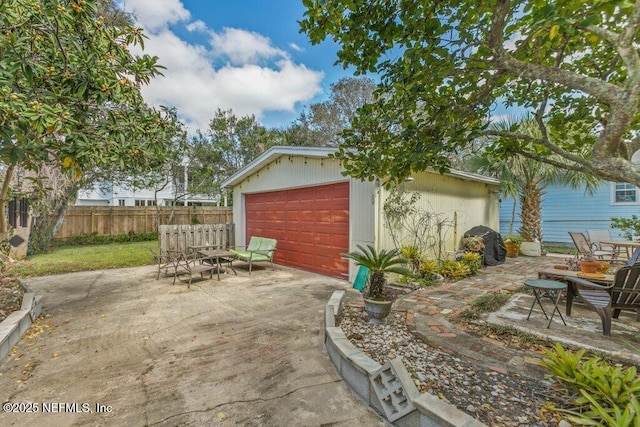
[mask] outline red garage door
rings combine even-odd
[[[277,239],[277,248],[274,259],[276,263],[342,278],[348,273],[348,262],[340,257],[341,253],[348,252],[349,242],[349,184],[341,183],[288,190],[246,195],[245,199],[247,240],[251,236],[269,237]]]

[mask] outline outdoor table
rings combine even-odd
[[[220,275],[221,265],[224,261],[236,276],[237,274],[236,270],[233,267],[232,262],[238,257],[233,253],[226,250],[221,250],[202,250],[198,251],[198,254],[205,259],[209,260],[212,264],[217,266],[217,272],[218,280],[220,280]]]
[[[633,252],[636,248],[640,247],[640,242],[632,241],[599,241],[600,244],[613,246],[615,249],[616,255],[620,254],[621,249],[625,250],[628,259],[632,257]]]
[[[615,276],[609,274],[595,275],[582,275],[577,271],[557,269],[553,268],[538,271],[538,277],[541,279],[548,279],[562,281],[566,281],[568,277],[580,277],[599,284],[608,285],[612,284]],[[574,282],[569,281],[566,296],[566,315],[571,316],[572,304],[576,292],[575,287],[576,286]]]
[[[559,281],[544,279],[535,279],[533,280],[525,280],[524,285],[532,289],[535,298],[531,306],[527,320],[529,319],[536,302],[538,303],[544,315],[549,321],[547,328],[550,328],[551,323],[555,313],[557,311],[565,326],[567,326],[565,320],[559,310],[558,305],[562,291],[567,289],[567,284]],[[554,302],[554,307],[550,317],[547,314],[543,306],[540,298],[546,295]]]

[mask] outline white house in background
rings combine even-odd
[[[154,189],[131,189],[125,186],[119,186],[116,184],[103,185],[96,184],[93,189],[85,190],[80,190],[76,202],[76,206],[156,206],[156,195]],[[170,206],[174,204],[182,206],[214,206],[218,205],[222,202],[219,198],[203,195],[193,195],[189,194],[176,200],[175,196],[176,190],[171,184],[157,193],[157,203],[161,206]],[[185,194],[181,190],[179,194]]]
[[[390,249],[395,245],[384,223],[383,206],[390,193],[378,181],[364,182],[346,176],[340,160],[329,157],[337,149],[310,147],[272,147],[222,183],[222,187],[233,191],[233,217],[237,244],[243,245],[252,235],[277,239],[274,262],[280,264],[342,278],[355,278],[356,266],[341,257],[342,253],[357,250],[357,245],[372,245],[378,249]],[[420,208],[446,216],[451,224],[451,232],[443,237],[445,251],[454,251],[459,248],[464,232],[477,225],[485,225],[495,230],[499,227],[498,181],[487,177],[453,170],[443,175],[433,171],[426,171],[414,174],[411,180],[403,184],[405,191],[421,193]]]

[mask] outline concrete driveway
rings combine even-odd
[[[12,409],[38,411],[34,413],[0,413],[0,425],[123,425],[132,426],[221,425],[276,426],[299,425],[385,425],[378,416],[366,407],[345,385],[332,366],[322,344],[323,309],[334,289],[348,289],[349,285],[343,281],[283,267],[261,269],[250,274],[238,267],[238,275],[223,275],[221,280],[197,280],[187,290],[186,281],[171,286],[171,277],[155,281],[156,267],[139,268],[76,273],[30,279],[25,282],[37,293],[44,296],[44,315],[0,365],[0,396],[2,401],[14,404]]]

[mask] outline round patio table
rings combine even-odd
[[[550,328],[551,323],[555,313],[557,312],[562,320],[563,323],[566,327],[566,322],[558,308],[558,305],[562,292],[567,289],[567,284],[559,281],[544,279],[532,279],[524,281],[525,286],[532,289],[535,298],[531,306],[527,319],[529,319],[536,302],[537,302],[546,318],[549,322],[547,328]],[[550,317],[547,315],[540,298],[546,296],[554,303],[554,307]]]

